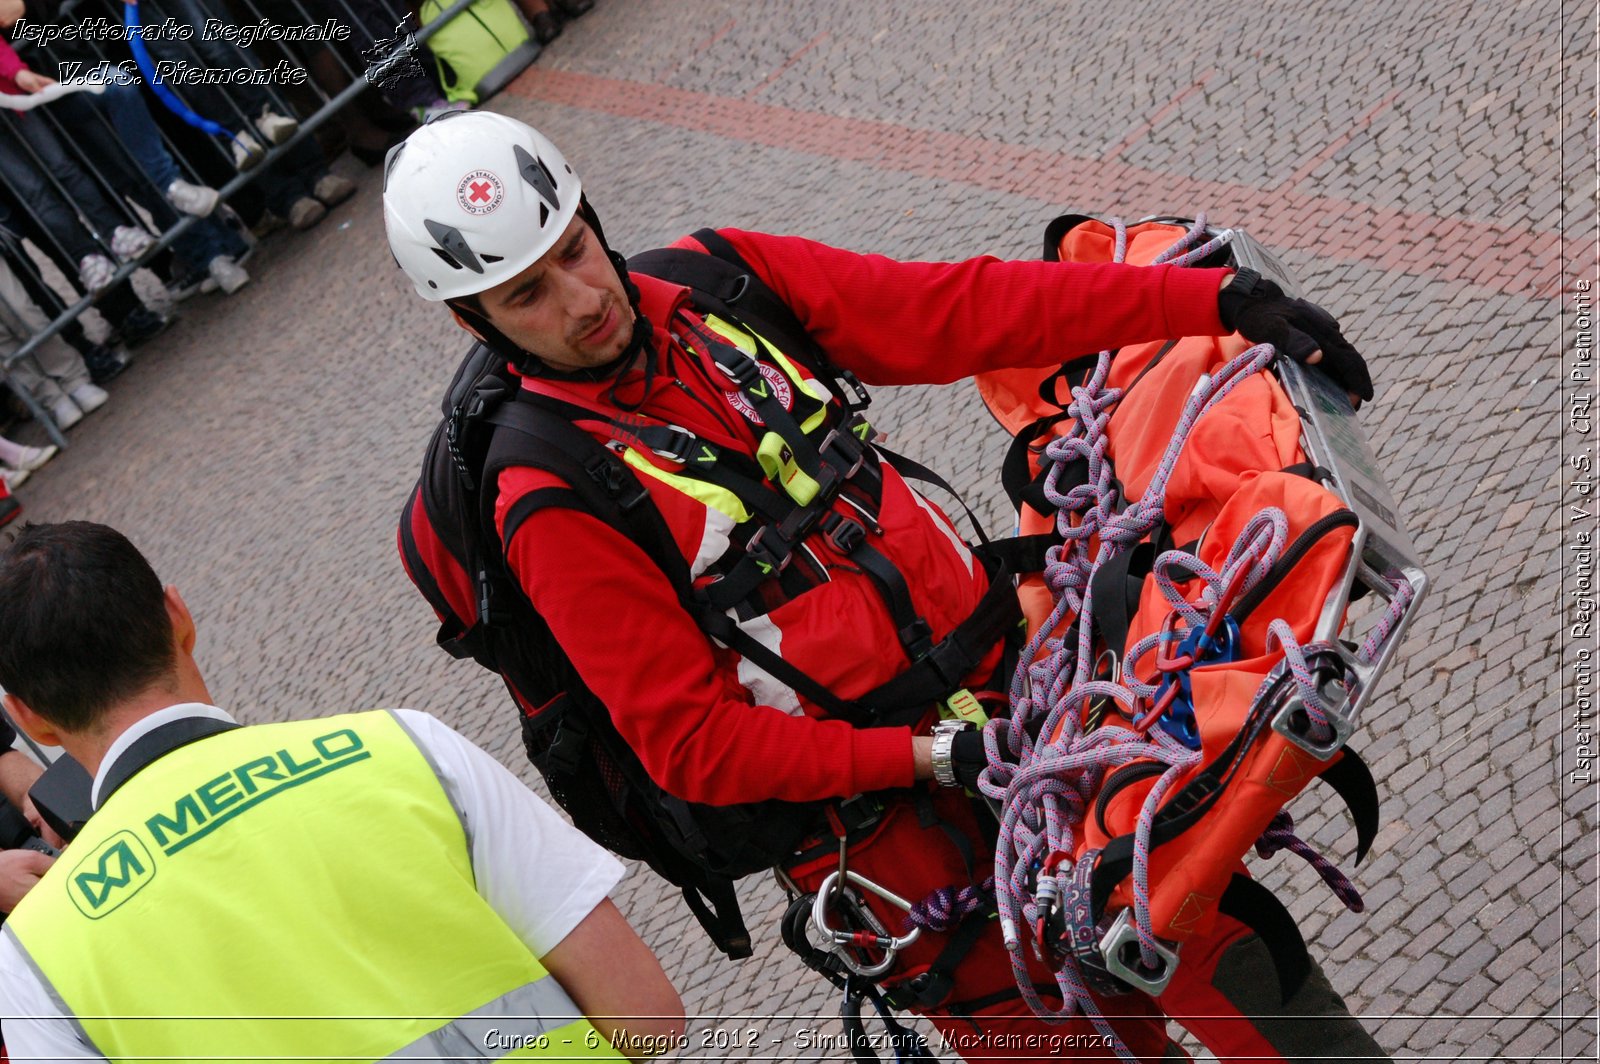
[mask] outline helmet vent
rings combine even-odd
[[[528,152],[520,145],[514,145],[514,155],[520,175],[531,186],[549,208],[541,211],[541,229],[546,223],[549,210],[560,210],[560,202],[556,191],[554,177],[542,161]]]
[[[547,225],[550,211],[548,207],[545,203],[541,202],[539,206],[540,215],[539,218],[539,225],[542,230]]]
[[[438,247],[434,249],[442,259],[456,268],[463,268],[482,275],[484,268],[457,227],[442,224],[430,219],[424,219],[424,227],[437,243]]]
[[[489,264],[497,263],[504,260],[502,256],[487,254],[485,254],[480,257],[484,263]]]
[[[459,270],[462,269],[461,264],[440,248],[435,247],[430,249],[437,257],[453,269]]]

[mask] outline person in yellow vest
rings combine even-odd
[[[194,657],[197,630],[188,608],[123,535],[100,524],[69,522],[27,527],[0,556],[0,681],[12,718],[37,741],[63,746],[92,775],[94,813],[64,855],[16,907],[0,936],[0,1009],[12,1058],[71,1060],[160,1058],[189,1060],[642,1059],[682,1043],[683,1004],[653,955],[606,896],[622,873],[620,864],[570,827],[498,762],[431,716],[406,709],[241,727],[214,704]]]

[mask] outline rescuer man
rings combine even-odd
[[[94,814],[61,859],[11,914],[0,942],[0,1006],[10,1055],[27,1059],[350,1059],[642,1058],[671,1043],[682,1031],[682,1004],[653,955],[606,897],[622,867],[559,818],[495,760],[429,715],[400,709],[242,727],[214,705],[194,658],[197,629],[185,603],[123,535],[97,523],[29,525],[0,556],[0,678],[8,711],[36,741],[64,747],[92,775]]]
[[[757,329],[696,305],[691,290],[633,270],[609,247],[575,170],[543,134],[509,117],[481,111],[437,119],[393,151],[386,167],[384,205],[390,248],[422,299],[445,303],[459,324],[511,365],[529,402],[559,411],[626,461],[665,522],[699,601],[711,601],[734,622],[708,634],[717,617],[688,611],[678,590],[641,545],[574,503],[574,488],[540,467],[507,467],[492,485],[494,523],[516,582],[656,783],[675,797],[712,806],[769,801],[829,803],[785,873],[800,891],[813,891],[846,852],[849,870],[912,902],[941,889],[976,888],[992,866],[992,844],[962,788],[984,764],[979,736],[947,721],[932,735],[938,701],[987,685],[1002,661],[1003,633],[962,628],[985,604],[992,578],[945,516],[906,482],[898,458],[858,447],[837,467],[843,486],[830,495],[800,473],[804,455],[851,448],[835,429],[860,427],[791,351],[776,350]],[[904,263],[846,252],[801,238],[722,230],[677,246],[733,254],[790,310],[831,364],[870,384],[943,383],[999,366],[1055,364],[1075,355],[1159,338],[1239,332],[1326,368],[1361,398],[1372,394],[1365,364],[1324,311],[1223,270],[1016,262]],[[952,929],[922,935],[880,979],[896,1005],[928,1014],[956,1045],[977,1031],[1017,1046],[1059,1032],[1094,1033],[1085,1021],[1047,1027],[1022,1004],[998,928],[981,907]],[[1208,959],[1181,966],[1162,1007],[1234,1019],[1194,1028],[1214,1051],[1285,1060],[1314,1052],[1382,1056],[1318,972],[1285,1010],[1314,1021],[1271,1024],[1246,1012],[1244,988],[1273,983],[1256,943],[1234,924]],[[860,699],[913,674],[922,689],[934,660],[951,676],[903,720],[859,727],[818,701]],[[1119,1034],[1145,1059],[1184,1058],[1153,1001],[1137,996],[1115,1000]],[[784,543],[779,516],[809,531],[800,543]],[[897,927],[904,914],[870,897],[882,921]],[[700,455],[724,472],[700,473]]]

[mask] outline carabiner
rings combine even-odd
[[[886,973],[893,965],[899,951],[911,945],[920,937],[920,928],[913,927],[905,936],[895,936],[868,931],[852,932],[834,928],[827,921],[828,905],[840,883],[840,873],[831,871],[817,889],[812,915],[812,922],[819,932],[834,944],[836,952],[847,967],[856,974],[871,979]],[[881,898],[906,912],[913,908],[910,902],[853,871],[845,871],[844,878],[850,883]],[[882,961],[873,965],[860,965],[846,952],[845,947],[881,949],[885,955]]]

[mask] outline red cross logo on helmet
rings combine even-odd
[[[504,187],[498,176],[489,171],[480,169],[469,172],[459,180],[456,194],[458,203],[465,212],[474,215],[482,215],[492,212],[500,205],[504,197]]]

